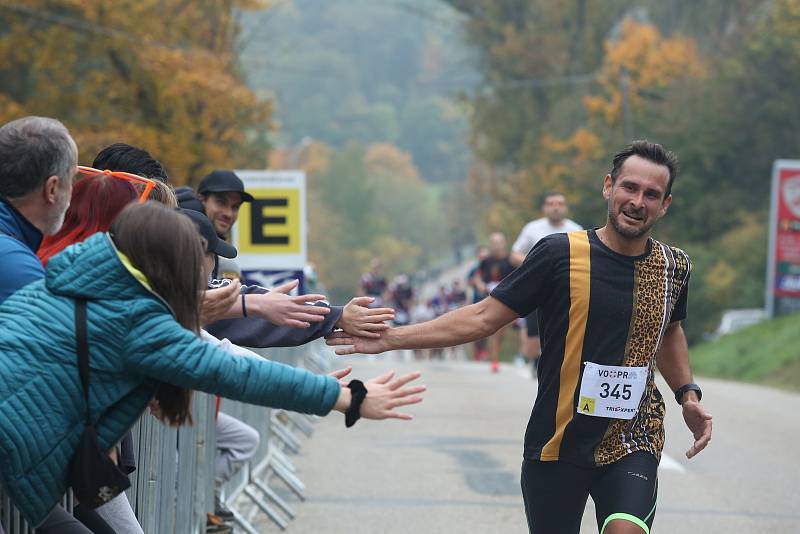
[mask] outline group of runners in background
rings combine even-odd
[[[415,292],[409,277],[404,274],[397,275],[390,283],[384,275],[382,262],[375,258],[370,265],[370,270],[362,275],[360,284],[361,294],[375,298],[373,306],[387,306],[395,309],[396,315],[393,324],[397,326],[427,321],[471,303],[476,303],[484,299],[498,286],[500,282],[520,265],[533,247],[543,238],[553,234],[570,232],[583,229],[580,225],[567,217],[569,211],[566,196],[559,191],[551,191],[544,195],[541,205],[541,217],[527,223],[522,229],[510,250],[504,233],[498,231],[490,234],[488,245],[477,246],[475,262],[466,275],[465,285],[457,277],[448,284],[441,284],[433,295],[426,297]],[[516,360],[532,365],[535,377],[541,346],[539,336],[538,311],[534,311],[503,328],[489,338],[476,341],[473,345],[472,358],[476,360],[486,360],[490,362],[492,372],[498,372],[503,343],[509,329],[519,332],[519,340],[514,349]],[[434,350],[426,353],[432,357],[444,355],[444,350]],[[458,352],[454,350],[450,352],[455,356]]]

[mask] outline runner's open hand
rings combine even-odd
[[[383,337],[373,339],[351,335],[343,331],[337,331],[325,337],[327,345],[332,346],[343,346],[335,351],[337,355],[346,355],[358,353],[365,354],[377,354],[388,350]]]
[[[381,331],[387,330],[389,326],[385,321],[393,320],[395,316],[393,308],[378,308],[372,309],[367,306],[376,300],[372,297],[355,297],[344,307],[341,318],[337,322],[335,326],[352,335],[368,338],[379,338]]]
[[[712,416],[702,406],[699,401],[688,399],[682,403],[683,416],[687,426],[693,434],[695,441],[692,447],[686,453],[686,457],[690,459],[706,448],[711,439],[712,429]]]

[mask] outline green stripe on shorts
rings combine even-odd
[[[635,524],[641,528],[646,534],[651,534],[647,524],[637,517],[630,514],[624,513],[615,513],[608,516],[604,522],[603,526],[601,530],[600,534],[603,534],[609,522],[616,520],[623,520],[631,522]]]

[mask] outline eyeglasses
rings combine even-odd
[[[155,181],[150,179],[139,176],[135,174],[119,171],[101,170],[85,166],[77,166],[78,173],[91,176],[102,174],[116,178],[143,185],[144,188],[138,199],[138,203],[143,203],[149,196],[152,190],[155,186]]]

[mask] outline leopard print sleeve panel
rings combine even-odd
[[[664,401],[655,383],[654,376],[656,364],[656,356],[678,300],[688,281],[691,265],[689,258],[682,250],[654,241],[652,253],[635,265],[632,313],[622,366],[649,367],[648,383],[637,416],[630,420],[611,420],[602,440],[595,450],[595,465],[606,465],[614,462],[626,455],[638,451],[647,451],[660,458],[664,442],[663,422],[665,411]]]

